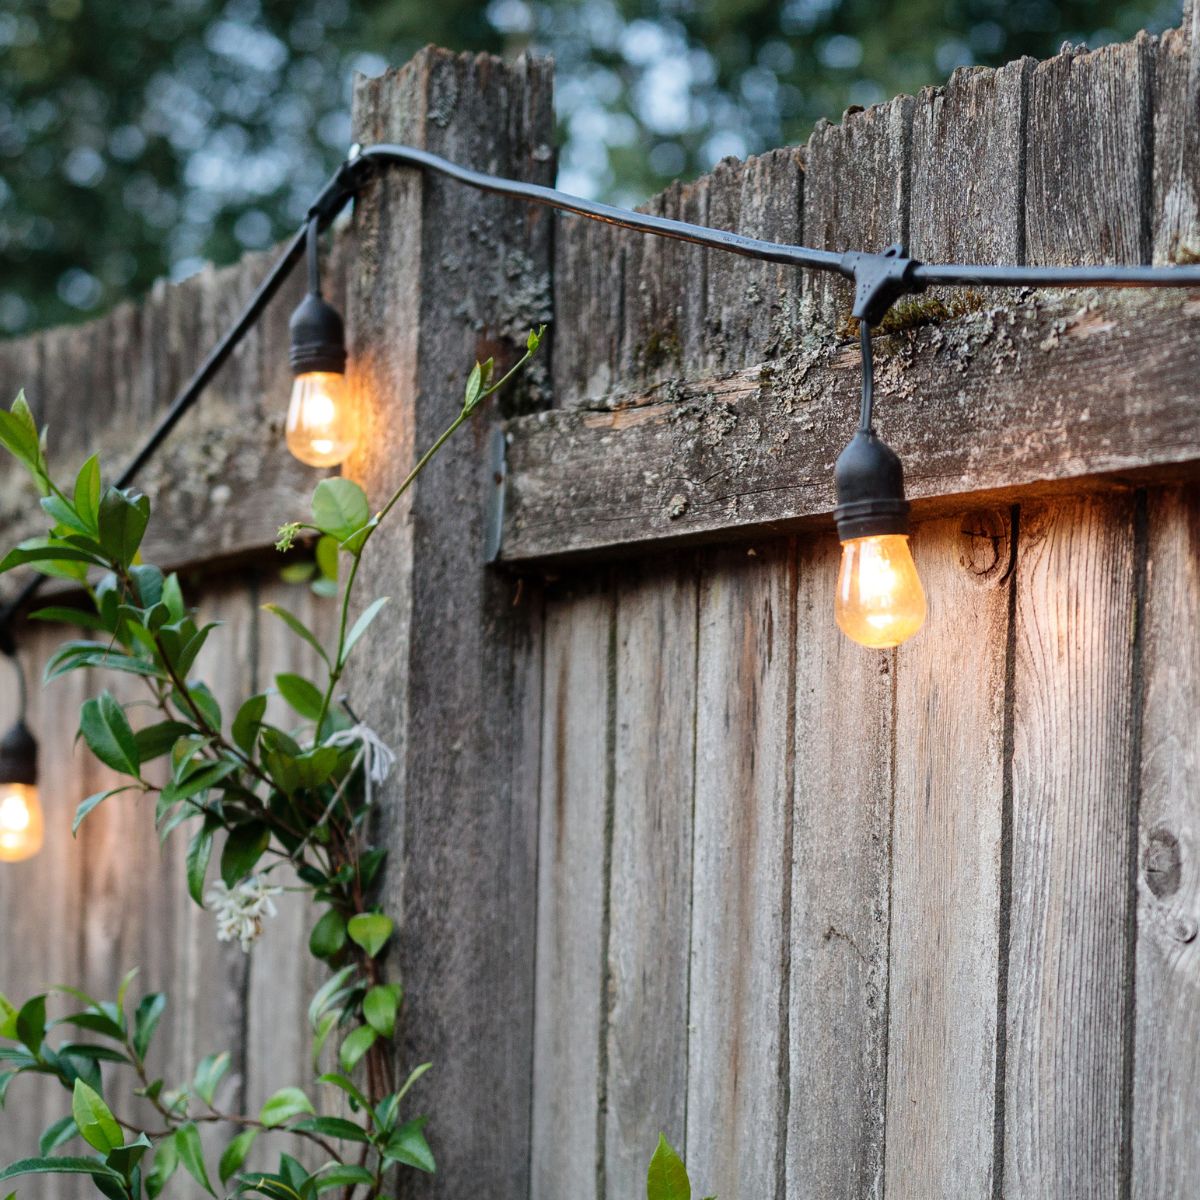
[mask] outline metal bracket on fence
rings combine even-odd
[[[922,263],[907,256],[903,243],[897,242],[881,253],[875,254],[853,251],[842,255],[841,263],[846,272],[852,275],[855,285],[854,303],[852,315],[872,326],[879,324],[893,304],[903,295],[923,291],[926,285],[912,275]]]

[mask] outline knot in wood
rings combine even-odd
[[[1181,851],[1178,839],[1169,829],[1159,827],[1150,832],[1144,856],[1143,869],[1147,885],[1154,896],[1160,900],[1168,898],[1178,891],[1181,879]]]
[[[981,581],[997,580],[1003,577],[1009,565],[1010,553],[1009,520],[1007,514],[989,510],[968,514],[960,529],[960,563],[967,572]]]

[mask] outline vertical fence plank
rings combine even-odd
[[[604,969],[605,847],[608,826],[610,677],[614,612],[611,592],[597,589],[547,603],[545,643],[540,831],[538,857],[537,965],[533,1069],[539,1085],[533,1096],[531,1197],[535,1200],[555,1200],[566,1193],[579,1200],[600,1200],[601,1110]]]
[[[891,653],[869,651],[845,639],[834,622],[833,599],[842,550],[834,536],[803,541],[799,550],[795,682],[796,706],[794,853],[792,881],[790,1017],[791,1098],[787,1152],[787,1197],[857,1197],[874,1200],[882,1196],[887,1038],[890,838],[891,834],[893,678]]]
[[[705,1195],[775,1197],[781,1194],[784,1138],[787,1116],[787,984],[792,682],[794,643],[794,578],[789,546],[776,544],[749,554],[742,548],[707,555],[700,592],[696,786],[694,835],[691,985],[687,1120],[688,1164]]]
[[[944,87],[923,89],[915,100],[912,143],[912,194],[909,253],[924,260],[990,263],[1020,263],[1023,257],[1024,157],[1023,147],[1027,85],[1034,61],[1026,58],[997,69],[971,68],[956,70]]]
[[[1004,1194],[1031,1200],[1116,1200],[1125,1174],[1123,1101],[1130,1008],[1128,932],[1131,920],[1130,771],[1133,737],[1131,703],[1135,625],[1134,502],[1123,496],[1079,499],[1022,511],[1017,560],[1014,680],[1012,897],[1007,985]]]
[[[1004,699],[1009,617],[1010,535],[1008,513],[983,512],[916,527],[913,550],[931,604],[926,628],[897,651],[895,798],[893,842],[886,1195],[906,1196],[986,1196],[991,1194],[995,1106],[1004,775]]]
[[[1133,1144],[1133,1196],[1139,1200],[1181,1200],[1193,1192],[1200,1169],[1200,1144],[1195,1135],[1200,1109],[1200,940],[1200,752],[1196,737],[1196,719],[1200,709],[1200,489],[1194,486],[1150,494],[1148,563],[1146,593],[1139,853]]]
[[[839,125],[819,121],[807,144],[802,225],[807,245],[842,252],[849,250],[882,251],[891,243],[908,239],[910,168],[913,98],[904,95],[887,103],[847,113]],[[805,272],[804,299],[808,319],[838,330],[850,319],[851,284],[830,272]]]
[[[1032,72],[1028,113],[1027,160],[1026,251],[1029,264],[1139,263],[1150,259],[1151,98],[1154,41],[1143,32],[1131,43],[1110,46],[1088,53],[1066,52],[1039,64]]]
[[[360,576],[363,597],[392,596],[372,633],[377,643],[394,647],[385,669],[363,657],[354,671],[353,692],[400,757],[395,776],[382,790],[383,835],[391,851],[382,901],[400,922],[392,958],[408,990],[401,1057],[436,1061],[437,1087],[426,1092],[439,1174],[419,1186],[431,1196],[457,1197],[475,1190],[483,1178],[498,1195],[519,1197],[528,1191],[536,882],[533,848],[537,798],[526,786],[538,743],[538,718],[524,690],[523,664],[540,637],[534,607],[521,601],[513,582],[490,571],[484,561],[488,498],[494,489],[487,455],[497,413],[492,401],[429,468],[377,536]],[[501,367],[523,351],[526,326],[544,319],[552,224],[547,211],[467,190],[449,181],[394,168],[380,174],[355,203],[360,247],[349,306],[358,384],[366,409],[366,440],[350,469],[380,505],[414,462],[461,410],[463,387],[474,360],[496,355]],[[356,93],[355,135],[362,141],[399,140],[505,175],[549,182],[553,173],[550,64],[522,57],[515,63],[428,49],[400,71],[360,83]],[[504,396],[506,406],[539,399],[524,380]]]
[[[1153,147],[1153,260],[1157,263],[1194,262],[1200,254],[1200,124],[1195,115],[1200,107],[1200,33],[1192,24],[1200,9],[1193,6],[1186,9],[1183,27],[1165,32],[1159,40],[1155,65]]]
[[[696,692],[696,574],[694,557],[639,572],[619,587],[617,603],[616,719],[610,897],[608,1059],[605,1173],[608,1197],[639,1196],[644,1187],[647,1163],[661,1130],[682,1150],[686,1118],[688,1041],[688,970],[691,888],[692,813]]]

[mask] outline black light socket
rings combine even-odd
[[[289,322],[290,340],[289,360],[294,374],[299,375],[312,372],[344,373],[347,359],[343,321],[339,313],[318,294],[309,291],[294,312]]]
[[[37,784],[37,743],[23,721],[18,721],[0,740],[0,784],[10,783],[32,785]]]
[[[908,517],[910,506],[905,497],[902,464],[899,456],[870,430],[859,429],[839,457],[834,471],[837,505],[834,514],[840,541],[854,538],[909,533]]]

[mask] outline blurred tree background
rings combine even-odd
[[[513,54],[530,47],[557,59],[562,188],[635,204],[676,176],[696,176],[728,153],[740,156],[803,139],[816,120],[937,81],[964,63],[997,65],[1023,54],[1051,56],[1064,40],[1096,46],[1178,23],[1181,0],[436,0],[7,0],[0,12],[0,333],[14,333],[88,316],[143,290],[158,276],[185,277],[206,260],[230,262],[246,250],[270,245],[297,226],[313,193],[347,149],[351,72],[377,73],[427,42]]]

